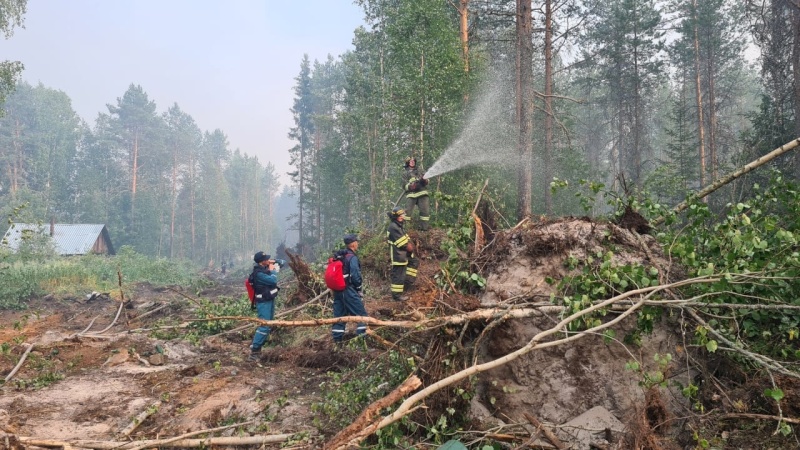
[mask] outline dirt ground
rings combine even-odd
[[[197,298],[215,302],[243,296],[242,276],[209,274],[210,286],[197,293],[142,284],[126,288],[127,307],[120,309],[120,301],[107,295],[33,299],[27,311],[0,311],[0,373],[7,377],[32,342],[34,348],[18,372],[0,388],[0,432],[43,439],[117,441],[164,438],[241,423],[247,424],[219,432],[217,436],[294,434],[288,441],[274,444],[273,448],[317,448],[337,430],[321,430],[313,405],[322,401],[320,385],[328,379],[328,372],[353,367],[359,360],[386,352],[384,344],[368,338],[367,349],[333,348],[329,326],[275,330],[258,363],[246,361],[254,324],[190,342],[183,338],[189,320],[197,317]],[[748,448],[760,442],[776,442],[768,448],[796,448],[771,434],[774,423],[758,423],[747,428],[735,421],[720,425],[686,418],[699,416],[675,386],[656,394],[640,387],[641,375],[624,369],[632,358],[651,362],[654,354],[670,353],[678,361],[685,361],[686,339],[672,322],[664,321],[640,348],[622,345],[621,336],[635,324],[630,321],[622,325],[616,343],[592,336],[572,345],[533,353],[472,379],[476,395],[466,402],[447,391],[429,399],[423,415],[450,408],[471,416],[471,426],[485,436],[490,433],[507,448],[518,448],[537,432],[525,417],[529,413],[550,424],[564,440],[576,437],[562,431],[602,407],[603,418],[617,421],[594,434],[606,434],[605,448],[693,448],[693,435],[719,437],[717,448]],[[547,303],[554,289],[545,279],[565,276],[565,257],[582,258],[612,240],[621,263],[652,264],[659,248],[652,238],[583,219],[565,219],[487,236],[488,247],[473,257],[473,269],[486,275],[487,287],[480,296],[446,293],[437,279],[443,254],[438,246],[445,234],[434,230],[422,236],[412,233],[422,257],[418,280],[407,303],[390,302],[386,267],[365,262],[366,306],[371,317],[387,320],[418,320],[436,315],[458,314],[521,301]],[[537,332],[550,326],[558,315],[545,315],[538,318],[479,323],[423,336],[420,373],[425,385],[457,370],[449,349],[464,346],[462,365],[496,359],[524,345]],[[763,380],[745,376],[732,365],[715,361],[714,374],[729,370],[722,400],[716,387],[704,385],[699,398],[710,408],[773,414],[757,394],[767,387]],[[687,383],[701,372],[676,362],[668,369],[669,376]],[[788,380],[787,399],[799,399],[800,388]],[[622,437],[627,433],[651,439],[633,446]],[[529,444],[548,449],[548,442],[541,438]],[[653,436],[652,424],[670,423]],[[787,402],[783,412],[796,415],[797,410]],[[324,299],[317,307],[329,312]],[[644,419],[646,431],[635,428]],[[653,370],[653,361],[642,369]]]
[[[309,430],[310,402],[324,368],[305,368],[282,363],[280,358],[260,365],[245,363],[249,331],[206,339],[198,346],[179,340],[153,338],[144,332],[126,331],[158,326],[160,316],[188,315],[191,309],[184,298],[170,291],[160,291],[140,287],[132,298],[133,309],[124,309],[118,324],[101,337],[77,336],[96,318],[92,329],[101,330],[111,323],[120,303],[104,296],[89,302],[79,300],[35,301],[28,312],[3,312],[0,342],[33,342],[35,346],[27,361],[13,379],[4,386],[0,406],[11,415],[6,428],[20,435],[56,439],[113,439],[140,413],[159,401],[158,411],[136,428],[133,436],[170,436],[237,422],[274,405],[282,411],[268,428],[292,433]],[[10,352],[0,359],[1,373],[9,373],[25,349],[21,344],[12,345]],[[140,321],[137,316],[164,303],[170,306]],[[49,373],[64,377],[44,386]]]
[[[126,287],[126,307],[120,309],[120,301],[105,295],[55,299],[51,296],[32,300],[26,311],[0,311],[1,374],[9,374],[32,342],[34,348],[15,376],[3,385],[0,397],[0,426],[4,432],[20,436],[56,440],[82,439],[103,441],[167,437],[258,419],[256,423],[237,428],[237,432],[256,435],[297,434],[292,444],[313,449],[323,438],[317,429],[312,404],[320,401],[319,386],[329,372],[351,367],[364,355],[363,350],[333,349],[329,326],[291,330],[274,330],[258,364],[246,360],[255,325],[245,325],[242,330],[204,338],[194,344],[178,337],[185,331],[186,320],[196,318],[197,307],[192,298],[211,301],[244,295],[241,276],[209,274],[211,285],[199,293],[182,292],[179,288],[156,288],[146,283]],[[365,303],[370,314],[379,318],[404,320],[422,316],[433,305],[436,289],[431,277],[439,269],[436,263],[423,263],[413,297],[403,305],[390,301],[379,280],[370,280],[374,294]],[[134,417],[149,410],[153,413],[140,422]],[[134,423],[136,429],[126,437],[120,434]],[[330,299],[323,299],[320,305],[330,313]],[[93,335],[111,325],[120,310],[119,318],[108,331]],[[368,354],[386,350],[369,347]],[[234,434],[232,429],[220,435]]]

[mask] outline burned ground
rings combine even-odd
[[[471,365],[502,357],[526,344],[534,334],[552,326],[560,314],[547,312],[524,319],[505,319],[502,314],[468,323],[416,329],[375,327],[366,344],[333,348],[328,326],[276,329],[258,364],[246,361],[254,324],[239,324],[232,330],[191,338],[189,320],[197,318],[202,302],[243,301],[242,274],[210,275],[208,286],[198,293],[143,284],[125,287],[131,308],[123,308],[113,328],[99,335],[91,333],[108,327],[119,310],[119,299],[108,296],[32,299],[28,311],[2,311],[0,371],[8,375],[26,350],[25,342],[36,345],[18,373],[2,386],[0,425],[10,435],[61,440],[89,439],[106,441],[166,437],[238,423],[254,421],[219,433],[224,436],[294,434],[292,448],[317,448],[335,432],[313,406],[322,401],[320,385],[329,380],[329,372],[346,373],[362,362],[383,356],[391,346],[413,360],[424,387]],[[635,317],[617,327],[617,339],[591,335],[567,345],[537,351],[442,390],[425,400],[425,407],[411,414],[413,422],[430,425],[443,415],[461,420],[484,438],[511,449],[529,440],[533,431],[525,414],[549,424],[565,440],[578,437],[569,428],[588,412],[602,410],[619,423],[590,438],[617,448],[680,448],[678,444],[693,446],[693,435],[717,437],[721,448],[749,448],[748,443],[769,442],[772,448],[794,448],[795,441],[772,435],[773,422],[755,422],[746,433],[740,418],[709,421],[697,409],[730,413],[778,414],[776,403],[766,401],[761,393],[772,385],[764,375],[750,375],[726,358],[703,359],[675,318],[666,313],[638,347],[622,343],[624,335],[636,327]],[[468,257],[471,267],[486,277],[486,289],[478,296],[454,293],[440,276],[444,232],[411,233],[422,258],[418,279],[407,304],[389,300],[386,263],[376,256],[364,257],[367,311],[378,320],[418,320],[466,314],[485,308],[505,309],[529,305],[559,306],[556,281],[572,273],[567,259],[582,260],[612,246],[616,263],[654,266],[667,275],[681,272],[662,257],[655,239],[615,225],[582,218],[567,218],[555,221],[527,222],[505,232],[486,232],[487,245]],[[657,370],[654,355],[672,354],[673,361],[663,369],[670,382],[664,387],[642,387],[642,375]],[[797,418],[800,390],[795,379],[776,380],[784,387],[782,414]],[[330,300],[324,297],[284,318],[330,317]],[[695,404],[681,395],[680,387],[703,378]],[[305,273],[306,300],[321,289],[313,269]],[[127,438],[119,433],[147,409],[153,410]],[[625,370],[632,358],[644,362],[640,371]],[[287,298],[283,310],[295,308],[303,302]],[[287,287],[280,295],[291,296],[298,288]],[[535,444],[547,449],[548,442],[540,438]]]

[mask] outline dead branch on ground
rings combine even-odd
[[[479,373],[504,365],[534,350],[553,347],[591,335],[616,325],[641,307],[645,301],[657,293],[668,289],[672,289],[697,283],[708,283],[717,282],[719,278],[707,277],[699,277],[661,286],[653,286],[629,291],[593,305],[583,310],[574,313],[563,319],[556,325],[535,335],[525,346],[500,358],[484,363],[471,366],[436,382],[419,391],[408,398],[392,413],[386,416],[375,426],[369,429],[370,434],[401,419],[410,413],[416,404],[440,390]],[[569,323],[595,311],[632,298],[638,299],[632,306],[617,317],[607,322],[578,333],[571,334],[565,337],[545,342],[541,342],[546,338],[562,332]],[[357,444],[369,434],[365,434],[357,442],[355,438],[346,444],[334,448],[344,449]]]
[[[212,446],[248,446],[281,443],[293,438],[296,434],[280,434],[276,435],[267,435],[243,437],[216,437],[197,439],[191,439],[183,438],[179,440],[169,439],[136,441],[130,442],[81,440],[67,441],[52,440],[29,437],[19,437],[20,442],[27,445],[50,448],[62,448],[69,446],[88,449],[105,450],[134,450],[158,447],[171,447],[208,448]],[[211,430],[202,430],[202,431],[190,433],[192,435],[207,433]]]
[[[137,316],[132,318],[131,320],[140,320],[145,317],[146,317],[166,308],[171,305],[168,303],[166,303],[156,308]]]
[[[687,312],[695,321],[706,329],[719,340],[729,347],[718,347],[719,350],[726,350],[738,353],[766,369],[774,371],[795,379],[800,379],[800,374],[799,374],[788,369],[780,363],[763,355],[758,354],[744,349],[740,346],[730,340],[713,328],[707,323],[692,309],[687,308]]]
[[[543,425],[536,417],[528,413],[524,413],[524,417],[537,429],[537,434],[540,430],[550,442],[559,450],[563,450],[567,448],[565,444],[548,428]]]
[[[157,401],[135,416],[129,424],[118,433],[122,437],[127,437],[142,423],[149,417],[157,412],[161,405],[161,401]]]
[[[189,438],[197,435],[223,431],[228,429],[235,428],[252,424],[256,422],[256,419],[244,422],[209,429],[190,432],[171,438],[161,439],[157,446],[161,447],[171,443]],[[143,449],[156,446],[151,444],[140,444],[139,446],[131,448],[130,450],[143,450]]]
[[[24,353],[17,364],[7,376],[5,377],[4,382],[8,383],[16,373],[22,366],[28,355],[34,347],[34,344],[27,344],[28,346],[27,350]]]
[[[442,326],[459,324],[475,320],[487,320],[494,319],[499,316],[508,316],[508,318],[523,318],[547,312],[557,313],[563,311],[564,307],[556,305],[549,305],[536,308],[523,308],[508,310],[504,308],[480,309],[463,314],[419,320],[408,320],[400,321],[382,320],[367,316],[347,316],[336,318],[312,319],[292,321],[288,320],[264,320],[252,317],[236,316],[215,316],[202,319],[193,319],[189,322],[198,322],[222,320],[234,320],[251,322],[272,327],[314,327],[331,325],[337,323],[363,323],[374,326],[401,328],[433,328]]]
[[[800,419],[783,417],[771,415],[756,414],[746,413],[730,413],[726,414],[723,414],[717,418],[722,420],[729,419],[744,419],[763,420],[767,420],[790,423],[795,424],[800,424]]]
[[[355,440],[359,442],[369,435],[374,431],[367,431],[376,426],[375,417],[379,415],[382,409],[390,406],[418,388],[422,383],[418,376],[412,375],[393,391],[384,397],[372,403],[348,426],[337,433],[323,448],[324,450],[335,449],[345,447],[351,442]]]

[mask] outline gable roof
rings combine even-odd
[[[81,255],[91,253],[96,243],[100,237],[105,241],[109,254],[115,254],[105,225],[101,224],[54,224],[52,237],[55,250],[61,255]],[[4,238],[8,247],[15,251],[20,247],[23,232],[37,233],[46,235],[50,234],[50,225],[41,224],[17,223],[8,229]]]

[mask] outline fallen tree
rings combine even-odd
[[[707,196],[739,177],[746,174],[784,154],[800,146],[800,137],[783,145],[764,155],[736,170],[716,180],[673,208],[671,212],[676,214],[681,212],[688,208],[692,199],[701,199]],[[663,223],[666,218],[662,216],[651,221],[651,225],[655,226]]]
[[[417,404],[436,392],[479,373],[501,366],[535,350],[558,346],[587,336],[596,334],[617,324],[635,312],[649,299],[658,293],[670,289],[674,289],[696,283],[714,283],[720,279],[713,277],[699,277],[661,286],[653,286],[629,291],[611,298],[565,317],[554,326],[537,334],[523,347],[502,357],[483,363],[474,365],[451,375],[428,386],[406,399],[390,414],[381,418],[377,418],[370,424],[364,428],[364,432],[355,434],[348,442],[337,441],[326,445],[326,449],[346,449],[356,447],[364,438],[378,430],[398,421],[410,413]],[[580,318],[624,301],[630,301],[630,307],[613,319],[592,328],[550,341],[544,340],[563,331],[568,324]]]

